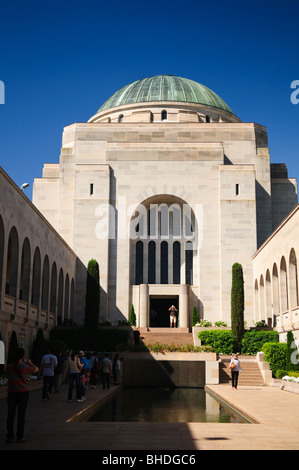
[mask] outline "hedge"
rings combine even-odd
[[[270,342],[279,342],[279,335],[277,331],[259,330],[251,330],[245,332],[242,341],[242,354],[249,355],[254,355],[261,351],[263,344]]]
[[[286,370],[286,366],[287,344],[285,343],[270,342],[266,343],[262,346],[262,351],[264,354],[264,358],[266,362],[268,362],[273,375],[274,376],[276,375],[276,371],[281,370]]]
[[[213,351],[219,354],[227,354],[229,355],[235,352],[236,342],[235,338],[231,331],[232,330],[209,330],[205,331],[201,331],[198,333],[198,337],[201,341],[201,345],[209,345]]]
[[[254,355],[261,351],[263,344],[270,342],[279,342],[279,336],[277,332],[273,331],[253,330],[245,332],[241,345],[241,351],[238,350],[236,339],[231,330],[208,330],[198,332],[198,337],[201,341],[202,345],[209,345],[215,353],[229,355],[233,353],[241,353],[247,355]]]

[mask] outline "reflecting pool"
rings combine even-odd
[[[233,423],[249,423],[245,419],[235,412],[231,408],[220,402],[205,390],[196,388],[123,388],[91,416],[87,421],[116,422],[210,422]]]

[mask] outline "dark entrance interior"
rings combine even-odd
[[[179,296],[150,296],[150,327],[170,327],[170,319],[169,321],[170,314],[169,309],[173,304],[178,310],[178,306]],[[178,327],[179,316],[179,312],[177,311],[177,325]]]

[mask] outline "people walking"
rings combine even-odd
[[[91,358],[91,375],[90,380],[92,389],[95,389],[97,384],[97,381],[100,369],[99,359],[97,354],[98,353],[94,352]]]
[[[120,380],[120,361],[119,354],[115,354],[117,355],[114,357],[112,369],[113,375],[113,383],[116,385],[118,385]]]
[[[56,356],[57,358],[57,365],[54,370],[54,389],[55,393],[57,393],[61,390],[60,389],[62,382],[63,375],[64,361],[63,357],[61,352],[59,351]]]
[[[29,391],[27,383],[29,376],[39,371],[39,368],[31,362],[31,360],[25,357],[25,352],[23,348],[18,348],[13,362],[7,366],[6,371],[8,382],[8,387],[7,404],[8,408],[7,419],[7,443],[13,442],[14,436],[14,424],[16,412],[17,412],[17,425],[16,434],[17,442],[22,442],[25,440],[24,436],[25,418],[29,396]]]
[[[57,357],[53,354],[51,349],[49,347],[48,353],[43,356],[41,362],[41,373],[43,377],[42,400],[50,400],[50,395],[51,397],[52,390],[54,383],[54,370],[57,365]]]
[[[70,402],[72,401],[73,389],[75,384],[76,390],[76,398],[77,402],[80,402],[84,400],[82,400],[80,383],[80,374],[82,367],[82,365],[79,359],[79,353],[77,352],[72,352],[69,358],[68,359],[69,381],[68,396],[68,401]]]
[[[237,354],[234,354],[231,359],[229,366],[230,370],[231,368],[231,372],[232,388],[236,390],[237,390],[239,373],[242,370],[239,359]]]
[[[112,372],[112,364],[108,354],[106,353],[104,358],[102,361],[102,369],[103,385],[103,389],[105,389],[106,385],[108,390],[110,387],[110,376]]]

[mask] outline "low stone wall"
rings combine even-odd
[[[206,385],[214,385],[219,383],[219,364],[215,353],[192,353],[171,352],[159,353],[149,352],[147,353],[125,353],[121,354],[124,360],[124,367],[123,380],[124,386],[143,386],[147,387],[154,386],[177,387],[203,387]]]

